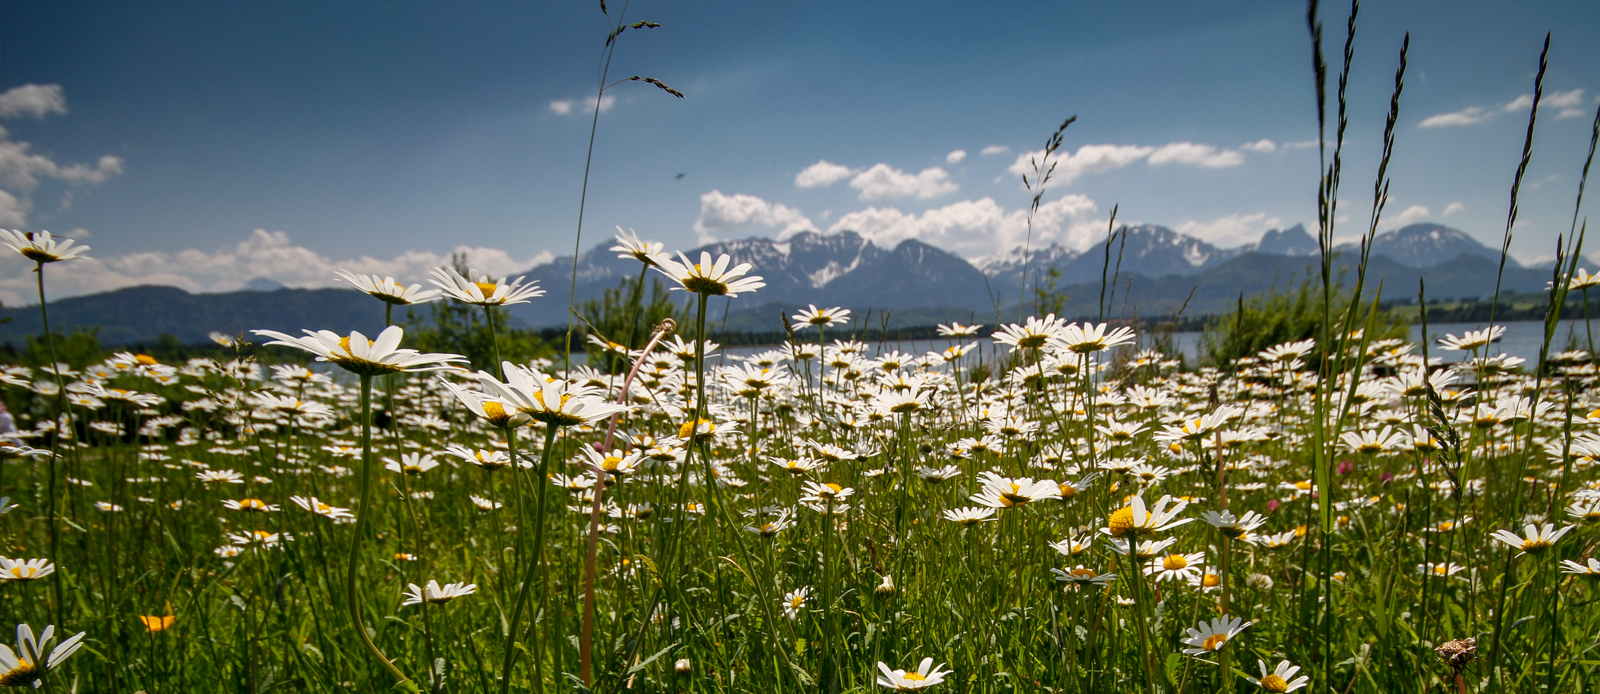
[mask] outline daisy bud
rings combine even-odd
[[[891,575],[885,575],[880,583],[875,589],[875,594],[881,598],[885,598],[893,596],[897,592]]]
[[[675,672],[679,675],[682,676],[688,675],[692,670],[692,664],[689,658],[683,658],[677,660],[674,665]]]

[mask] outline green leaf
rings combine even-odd
[[[643,661],[629,668],[625,674],[631,675],[644,669],[657,660],[664,656],[677,647],[678,643],[673,643],[659,651]]]

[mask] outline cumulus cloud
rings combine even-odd
[[[914,175],[883,163],[879,163],[855,175],[848,184],[860,191],[859,198],[863,200],[897,199],[902,198],[931,199],[955,192],[960,186],[948,180],[948,174],[942,167],[930,167]]]
[[[851,176],[856,171],[849,167],[824,160],[819,160],[818,162],[805,168],[797,174],[794,180],[796,187],[803,188],[826,187]]]
[[[1033,175],[1037,163],[1041,169],[1048,169],[1051,163],[1056,165],[1052,181],[1063,184],[1069,184],[1085,173],[1097,173],[1119,168],[1138,161],[1150,155],[1156,148],[1132,145],[1083,145],[1075,152],[1062,152],[1051,156],[1048,161],[1040,162],[1045,156],[1044,149],[1020,153],[1007,170],[1012,176]]]
[[[569,115],[575,112],[584,113],[592,113],[595,105],[595,100],[592,96],[581,101],[572,99],[554,100],[548,103],[550,110],[557,115]],[[599,110],[603,113],[611,109],[615,104],[617,99],[613,96],[607,95],[601,98],[599,102]]]
[[[967,200],[915,214],[905,212],[893,207],[871,207],[843,215],[828,228],[828,234],[852,229],[881,247],[890,248],[904,240],[913,238],[963,255],[974,256],[1012,249],[1023,244],[1027,233],[1027,208],[1007,210],[989,197],[977,200]],[[1087,196],[1072,194],[1042,204],[1034,218],[1032,242],[1038,246],[1058,243],[1078,249],[1087,248],[1095,242],[1103,232],[1105,221],[1091,219],[1098,206]]]
[[[1253,152],[1269,153],[1277,150],[1277,145],[1271,140],[1265,138],[1254,142],[1246,143],[1240,146],[1240,149]]]
[[[51,296],[64,297],[142,285],[168,285],[194,292],[236,291],[254,278],[269,278],[290,287],[334,287],[337,269],[391,276],[404,283],[425,283],[428,271],[450,263],[450,254],[410,250],[389,258],[361,257],[335,260],[292,242],[286,232],[257,229],[235,246],[211,251],[191,248],[174,252],[154,251],[105,256],[90,251],[91,258],[53,264],[47,279]],[[519,273],[554,259],[548,250],[529,258],[515,258],[504,250],[460,245],[452,251],[464,253],[471,268],[497,276]],[[0,255],[0,300],[12,305],[36,301],[30,262],[16,254]]]
[[[946,162],[949,164],[956,164],[961,162],[967,155],[967,151],[960,149],[956,149],[946,155]]]
[[[1399,213],[1391,216],[1387,216],[1383,219],[1384,224],[1396,227],[1402,227],[1414,223],[1427,220],[1431,215],[1429,208],[1422,205],[1412,205]]]
[[[780,239],[795,232],[816,229],[815,224],[798,210],[778,203],[771,203],[757,196],[742,194],[729,195],[714,190],[701,196],[701,213],[693,226],[702,244],[716,240],[718,233],[754,227],[764,227],[778,229]]]
[[[1459,202],[1450,202],[1442,212],[1442,216],[1448,217],[1464,209],[1463,203]]]
[[[94,163],[63,164],[46,155],[33,152],[31,143],[11,139],[9,131],[0,127],[0,225],[25,228],[32,205],[32,194],[46,181],[52,180],[73,185],[98,185],[123,172],[123,159],[110,155],[102,156]],[[66,113],[66,104],[59,85],[25,85],[0,94],[0,116],[9,117],[29,115],[41,118],[50,113]],[[70,197],[63,196],[62,208],[70,206]]]
[[[1218,150],[1215,146],[1186,142],[1176,142],[1159,148],[1148,156],[1149,165],[1163,165],[1169,163],[1174,163],[1198,166],[1206,168],[1218,168],[1236,166],[1243,163],[1245,157],[1236,150]]]
[[[1318,147],[1318,141],[1315,139],[1307,139],[1309,140],[1293,141],[1284,143],[1280,146],[1285,149],[1306,149]]]
[[[1052,162],[1056,166],[1050,182],[1066,185],[1086,174],[1104,172],[1124,167],[1145,160],[1151,166],[1175,164],[1214,168],[1237,166],[1243,163],[1244,157],[1238,150],[1223,150],[1210,145],[1188,142],[1176,142],[1161,146],[1094,144],[1081,146],[1074,152],[1059,152],[1041,167],[1047,169]],[[1042,149],[1019,154],[1007,170],[1014,176],[1034,175],[1035,163],[1046,154]]]
[[[1458,111],[1433,115],[1420,122],[1419,127],[1429,128],[1473,125],[1491,119],[1496,113],[1481,106],[1472,106]]]
[[[1208,221],[1187,220],[1177,225],[1175,230],[1204,240],[1223,247],[1230,247],[1258,241],[1262,233],[1270,229],[1281,228],[1282,224],[1278,217],[1269,217],[1263,212],[1248,214],[1234,213]]]
[[[0,117],[12,118],[22,116],[29,116],[40,119],[53,114],[63,115],[67,113],[66,103],[61,85],[57,84],[39,85],[30,83],[0,93]]]
[[[1471,106],[1457,111],[1433,115],[1420,122],[1419,127],[1428,128],[1467,126],[1486,122],[1502,114],[1526,111],[1533,105],[1533,95],[1524,94],[1508,102],[1495,106]],[[1540,107],[1557,109],[1556,118],[1568,118],[1586,115],[1584,111],[1578,108],[1583,102],[1584,90],[1580,88],[1566,91],[1554,91],[1541,97]]]
[[[1006,153],[1010,151],[1010,147],[1005,145],[991,145],[985,147],[980,151],[980,155],[987,156],[1002,154]]]

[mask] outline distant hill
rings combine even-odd
[[[64,334],[80,329],[97,328],[100,342],[107,345],[153,342],[163,334],[171,334],[186,344],[206,341],[211,330],[231,334],[254,329],[272,329],[298,335],[303,328],[343,331],[360,330],[370,335],[383,328],[383,304],[357,291],[345,289],[280,289],[273,291],[243,291],[209,294],[192,294],[179,288],[160,286],[138,286],[104,293],[54,301],[49,305],[53,331]],[[27,336],[43,333],[38,307],[0,308],[0,316],[11,319],[0,326],[0,341],[25,346]]]
[[[1463,254],[1499,261],[1501,254],[1499,250],[1485,245],[1459,230],[1432,223],[1415,223],[1399,229],[1381,233],[1375,236],[1371,251],[1373,255],[1382,255],[1408,266],[1416,268],[1430,267]],[[1516,260],[1507,258],[1507,266],[1516,265]],[[1345,245],[1344,249],[1353,250],[1355,245]]]
[[[749,309],[775,301],[797,304],[857,305],[866,300],[879,307],[949,306],[972,309],[990,306],[982,274],[965,259],[917,240],[904,240],[892,250],[882,249],[851,230],[835,234],[803,232],[782,241],[759,237],[713,244],[685,252],[695,262],[702,252],[731,255],[735,263],[747,262],[755,266],[751,273],[762,276],[767,286],[751,296],[732,299],[732,310]],[[528,280],[538,280],[548,295],[534,302],[509,307],[511,315],[531,325],[566,324],[574,258],[566,256],[527,271]],[[641,264],[631,259],[618,259],[609,239],[578,256],[577,295],[579,302],[600,296],[601,292],[637,275]]]
[[[1315,255],[1320,251],[1317,241],[1302,225],[1298,225],[1280,230],[1276,229],[1265,232],[1261,240],[1246,247],[1248,251],[1291,256],[1308,256]]]
[[[1013,321],[1022,292],[1023,262],[1030,285],[1057,268],[1056,290],[1068,296],[1063,313],[1074,318],[1097,314],[1101,279],[1108,252],[1103,242],[1081,253],[1055,244],[1023,252],[1021,248],[969,260],[913,239],[884,250],[855,232],[830,233],[802,232],[784,240],[754,238],[718,243],[686,252],[696,261],[701,250],[751,263],[768,286],[752,295],[711,301],[708,322],[718,330],[759,332],[781,330],[783,317],[808,304],[848,307],[876,330],[887,313],[890,327],[906,327],[952,321],[994,323],[996,311]],[[185,342],[202,342],[212,330],[228,333],[265,328],[294,332],[302,328],[375,331],[382,326],[383,304],[349,289],[283,289],[195,295],[176,288],[145,286],[52,302],[52,325],[62,332],[97,326],[103,345],[151,342],[168,333]],[[1121,268],[1108,314],[1151,317],[1172,314],[1193,291],[1185,316],[1227,312],[1240,295],[1297,285],[1315,269],[1316,240],[1301,226],[1267,232],[1258,243],[1227,249],[1155,224],[1130,227],[1109,248],[1113,268],[1121,254]],[[1429,298],[1456,300],[1487,297],[1492,291],[1500,255],[1460,231],[1432,224],[1415,224],[1376,236],[1369,271],[1369,291],[1382,284],[1384,299],[1414,299],[1419,277],[1426,277]],[[525,326],[566,325],[573,262],[570,256],[531,269],[525,274],[546,289],[545,297],[508,308],[515,324]],[[638,274],[640,263],[617,257],[608,239],[578,256],[577,296],[580,303]],[[0,340],[18,344],[41,331],[36,307],[0,308]],[[1504,291],[1537,292],[1543,289],[1550,271],[1506,263]],[[1338,271],[1350,275],[1355,254],[1347,247],[1335,263]]]

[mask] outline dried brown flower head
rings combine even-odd
[[[1435,650],[1441,658],[1452,668],[1453,672],[1458,674],[1477,657],[1477,646],[1475,637],[1445,642]]]

